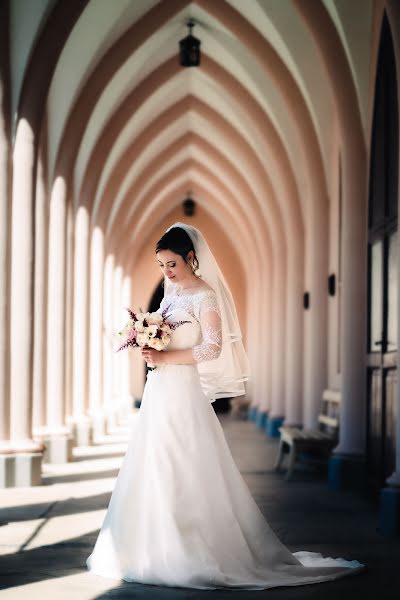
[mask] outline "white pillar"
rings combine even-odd
[[[325,215],[327,208],[321,205],[321,200],[318,198],[310,204],[310,213],[307,218],[308,226],[306,234],[305,265],[305,291],[310,292],[310,305],[308,310],[304,310],[304,360],[303,364],[304,374],[303,411],[303,423],[305,427],[313,429],[317,427],[323,392],[326,386],[327,378],[327,272],[328,265],[327,258],[327,229],[326,225],[327,219]]]
[[[113,292],[112,288],[114,268],[114,255],[110,254],[106,256],[104,272],[103,299],[103,324],[102,328],[103,332],[103,387],[104,398],[103,403],[107,424],[107,430],[110,431],[116,424],[115,408],[113,404],[113,332]]]
[[[361,456],[365,454],[366,392],[366,371],[365,364],[366,346],[367,270],[366,259],[367,237],[367,221],[366,188],[364,173],[361,177],[354,165],[350,165],[344,160],[344,191],[343,216],[342,255],[344,259],[342,265],[342,276],[341,315],[342,321],[340,347],[342,376],[342,397],[340,415],[340,442],[333,452],[339,454],[349,454]]]
[[[10,217],[10,161],[9,124],[10,119],[9,110],[9,96],[10,92],[8,52],[4,52],[0,57],[0,442],[9,440],[10,432],[9,360],[9,310],[10,304],[9,297],[10,293],[9,280],[9,265],[10,237],[9,233]],[[6,34],[7,20],[0,19],[1,33]],[[4,4],[2,9],[7,9]],[[1,11],[0,16],[4,16]]]
[[[34,344],[33,367],[33,432],[35,436],[43,436],[46,420],[46,354],[47,350],[46,343],[47,287],[47,274],[48,238],[47,234],[48,220],[47,199],[44,164],[46,139],[42,139],[38,160],[36,187],[35,220],[35,259],[34,282]]]
[[[103,335],[102,331],[103,323],[103,279],[104,257],[104,235],[102,230],[96,225],[92,231],[91,240],[91,254],[90,259],[91,263],[90,274],[91,272],[90,295],[90,325],[89,368],[89,415],[92,421],[94,429],[94,435],[104,435],[105,431],[105,421],[104,408],[102,404],[103,396]]]
[[[366,354],[367,314],[367,263],[366,259],[367,239],[367,180],[365,176],[365,156],[351,147],[350,137],[349,142],[343,148],[343,203],[342,254],[344,258],[342,265],[341,321],[340,357],[342,384],[342,395],[340,409],[340,422],[339,445],[334,449],[329,465],[329,484],[332,489],[364,486],[366,478],[366,376],[365,358]]]
[[[122,278],[123,274],[121,265],[117,265],[114,269],[113,278],[113,299],[112,297],[113,306],[112,333],[113,339],[115,339],[115,334],[122,325],[128,316],[126,312],[122,310]],[[113,404],[116,409],[117,419],[119,418],[122,402],[122,388],[121,384],[122,364],[122,352],[116,353],[114,348],[115,344],[113,343],[113,398]]]
[[[66,290],[66,183],[62,177],[58,176],[54,182],[51,194],[49,216],[48,286],[47,354],[47,386],[46,397],[47,411],[45,443],[47,447],[45,457],[46,462],[56,463],[71,460],[72,456],[72,437],[65,422],[66,414],[65,382]]]
[[[88,270],[89,250],[89,216],[86,206],[79,206],[76,213],[75,222],[74,257],[73,337],[73,433],[77,445],[89,445],[92,440],[92,431],[90,419],[88,413],[88,308],[89,274]]]
[[[268,415],[267,428],[268,434],[274,437],[279,436],[279,429],[284,419],[286,387],[286,362],[285,347],[286,325],[286,283],[287,273],[283,251],[279,253],[280,262],[276,266],[276,277],[274,277],[274,286],[272,290],[273,313],[272,326],[272,374],[271,397],[270,410]]]
[[[122,401],[121,408],[121,416],[124,420],[129,413],[133,406],[133,396],[130,389],[130,373],[132,358],[132,354],[127,350],[120,352],[121,366],[121,397]],[[124,307],[131,307],[131,277],[125,274],[122,281],[121,306],[121,313],[124,319],[128,318],[128,314]]]
[[[303,305],[302,301],[304,280],[303,281],[302,257],[291,256],[289,256],[288,269],[287,307],[286,320],[286,348],[285,350],[287,358],[286,367],[286,385],[285,416],[284,425],[293,426],[302,424],[303,399],[302,395],[303,387],[303,373],[301,356],[303,351]]]
[[[65,417],[72,434],[74,429],[73,418],[73,315],[74,285],[73,277],[74,257],[74,247],[75,217],[72,202],[67,202],[66,211],[67,216],[66,247],[66,313],[65,317],[66,321],[65,348],[64,358],[65,366],[65,397],[66,401],[65,412]]]
[[[10,356],[11,360],[10,377],[11,417],[11,442],[13,447],[25,451],[25,457],[19,456],[21,472],[16,471],[16,485],[35,485],[40,484],[41,446],[32,440],[32,397],[33,333],[33,277],[34,255],[33,221],[34,209],[35,162],[34,135],[28,123],[22,118],[18,123],[14,147],[13,162],[11,245],[11,315]]]
[[[269,351],[271,335],[270,329],[271,317],[271,304],[269,292],[266,288],[266,281],[271,281],[269,270],[270,264],[267,257],[260,270],[256,275],[253,281],[247,284],[247,311],[246,316],[247,338],[247,351],[251,372],[250,380],[245,383],[246,397],[250,402],[248,409],[248,418],[256,421],[259,426],[265,426],[265,418],[269,408],[270,396],[268,392],[271,375],[271,355]],[[262,319],[260,323],[253,316],[262,314]],[[241,396],[236,403],[239,411]]]
[[[253,371],[252,389],[253,397],[252,401],[257,407],[256,414],[250,417],[255,419],[256,424],[266,432],[268,418],[271,411],[272,383],[272,369],[273,361],[270,349],[272,345],[272,320],[273,301],[271,294],[272,271],[269,256],[263,264],[263,273],[257,278],[259,285],[250,284],[251,292],[250,291],[251,304],[248,308],[252,333],[250,338],[252,354],[250,365]],[[260,319],[254,319],[254,315],[263,315]]]
[[[246,385],[246,389],[250,399],[250,404],[248,408],[248,416],[252,419],[259,403],[259,399],[260,395],[256,389],[260,389],[260,381],[261,367],[260,367],[262,359],[260,355],[263,353],[256,351],[255,347],[256,341],[248,347],[248,356],[252,372],[252,376],[250,380]],[[254,313],[253,310],[255,302],[255,293],[252,291],[247,293],[247,303],[246,326],[250,336],[250,339],[255,340],[255,333],[254,320],[252,317]]]
[[[265,317],[262,328],[258,327],[257,322],[254,327],[258,329],[257,343],[254,348],[256,355],[255,365],[258,365],[259,383],[257,391],[257,397],[259,398],[261,410],[266,413],[266,420],[271,409],[272,387],[272,355],[271,351],[272,345],[273,301],[271,293],[270,285],[273,279],[273,271],[277,272],[273,270],[271,264],[269,270],[267,267],[263,283],[263,289],[259,302],[255,299],[255,310],[250,313],[250,317],[254,323],[254,315],[262,313]],[[261,346],[262,352],[257,351]],[[266,423],[265,419],[264,428]]]

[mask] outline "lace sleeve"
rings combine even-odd
[[[159,308],[154,312],[161,314],[163,310],[164,306],[164,299],[165,297],[162,298]]]
[[[154,312],[161,314],[165,308],[166,306],[167,300],[169,300],[169,295],[165,296],[162,299],[159,308]]]
[[[216,359],[221,354],[222,342],[221,315],[215,292],[210,289],[201,300],[199,315],[202,335],[202,343],[192,347],[192,353],[195,361],[199,362]]]

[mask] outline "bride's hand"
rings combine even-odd
[[[152,348],[146,347],[142,347],[141,350],[142,356],[148,364],[153,365],[159,365],[163,364],[164,356],[164,355],[163,351],[158,351]]]

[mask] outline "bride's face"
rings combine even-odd
[[[177,284],[187,278],[191,275],[191,268],[180,255],[168,250],[160,250],[157,254],[158,263],[164,275]],[[192,257],[192,253],[189,253],[189,261]]]

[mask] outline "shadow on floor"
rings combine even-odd
[[[11,507],[7,507],[0,509],[0,522],[6,523],[28,521],[43,518],[44,514],[49,518],[56,516],[61,516],[70,515],[106,509],[109,503],[110,497],[110,493],[106,493],[79,498],[73,497],[54,502],[41,503]],[[52,504],[51,512],[47,511]]]
[[[64,581],[70,600],[90,600],[133,598],[192,600],[212,593],[211,600],[233,599],[244,600],[261,598],[291,600],[398,600],[400,587],[400,539],[390,540],[379,535],[376,530],[376,513],[365,498],[354,492],[332,492],[327,488],[326,481],[309,473],[306,478],[299,472],[295,481],[285,482],[282,476],[273,471],[277,442],[270,441],[252,424],[225,421],[224,428],[231,450],[252,493],[271,527],[282,541],[292,552],[302,550],[320,552],[325,556],[356,559],[368,566],[368,571],[328,582],[300,586],[275,588],[260,591],[236,590],[221,590],[205,591],[186,588],[170,588],[132,583],[114,582],[106,592],[95,592],[96,586],[90,587],[91,575],[82,588]],[[53,579],[59,580],[69,575],[86,574],[86,559],[90,555],[97,537],[98,529],[85,534],[49,545],[0,556],[0,589],[12,589],[30,583]],[[14,521],[47,517],[76,514],[103,509],[109,505],[110,493],[103,493],[81,498],[74,497],[73,483],[69,492],[71,497],[57,502],[35,503],[22,507],[10,507],[0,510],[0,520]],[[90,473],[90,477],[101,477],[100,473]],[[35,597],[27,588],[26,597]]]
[[[75,456],[72,462],[70,463],[79,463],[79,462],[95,460],[100,459],[106,459],[110,458],[111,459],[115,458],[122,457],[125,455],[125,451],[119,451],[115,452],[111,452],[102,454],[90,454],[88,453],[87,455]]]
[[[73,482],[95,480],[109,478],[116,478],[120,469],[112,469],[105,471],[98,471],[79,473],[75,473],[59,475],[47,475],[42,477],[42,485],[50,485],[58,483],[69,483]]]

